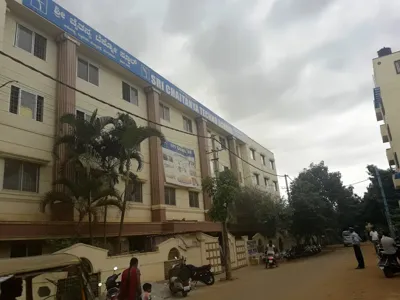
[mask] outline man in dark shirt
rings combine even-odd
[[[130,267],[123,272],[121,278],[121,283],[119,296],[119,300],[136,300],[140,298],[141,292],[140,270],[138,268],[138,259],[134,257],[130,261]]]

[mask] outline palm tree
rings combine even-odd
[[[92,174],[89,176],[84,172],[79,175],[79,180],[75,181],[66,178],[62,178],[54,182],[55,185],[60,185],[64,187],[63,191],[53,190],[45,194],[40,206],[42,212],[44,212],[47,207],[57,203],[65,203],[73,206],[73,208],[79,213],[79,224],[81,224],[82,220],[87,216],[89,220],[89,230],[90,244],[93,244],[93,237],[92,222],[97,220],[98,209],[109,206],[113,206],[122,209],[122,204],[121,197],[114,187],[102,184],[105,179],[97,174]]]
[[[143,166],[143,159],[139,149],[140,144],[145,140],[152,137],[159,138],[163,144],[165,137],[160,131],[155,128],[147,126],[137,126],[136,121],[127,114],[118,114],[117,118],[114,121],[114,127],[110,131],[110,146],[113,152],[113,157],[119,157],[119,172],[122,176],[125,184],[119,230],[118,241],[119,252],[121,252],[121,240],[126,209],[126,205],[129,197],[129,193],[133,194],[135,191],[132,186],[137,178],[136,175],[131,172],[132,164],[132,160],[136,161],[138,166],[136,171],[140,171]]]
[[[68,166],[73,167],[73,171],[80,170],[81,174],[76,173],[71,176],[79,176],[80,181],[84,176],[87,182],[96,183],[100,185],[104,185],[104,181],[111,182],[115,176],[110,169],[104,169],[104,160],[99,152],[102,144],[102,137],[106,126],[114,123],[114,118],[110,117],[98,117],[96,109],[88,120],[84,118],[80,118],[73,114],[65,114],[60,119],[60,126],[68,126],[69,132],[56,138],[53,149],[54,154],[59,160],[58,153],[59,146],[65,147],[65,155],[60,163],[60,169],[62,181],[69,180],[73,183],[73,178],[68,178],[65,175],[65,170]],[[98,187],[87,189],[90,195],[80,195],[75,201],[83,197],[89,203],[82,207],[91,207],[92,190],[97,191]],[[93,170],[102,171],[102,181],[90,178],[93,174]],[[89,221],[89,227],[91,231],[94,213],[84,212],[83,216],[88,215]],[[108,185],[108,189],[112,189],[116,183]],[[100,203],[107,203],[107,197]],[[57,184],[63,188],[68,187],[62,184]],[[84,192],[84,188],[79,190]],[[79,200],[75,205],[80,202]],[[108,175],[108,179],[105,177]]]

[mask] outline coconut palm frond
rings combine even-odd
[[[46,207],[55,203],[65,203],[74,204],[75,200],[74,198],[73,198],[69,195],[63,192],[53,191],[49,191],[51,192],[46,193],[43,198],[40,204],[40,210],[41,212],[45,212]]]

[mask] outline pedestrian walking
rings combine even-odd
[[[365,267],[364,260],[361,248],[360,246],[361,240],[360,236],[355,232],[353,228],[350,227],[349,229],[351,233],[351,237],[354,251],[356,259],[357,259],[358,265],[356,269],[364,269]]]
[[[375,228],[372,228],[369,234],[370,234],[371,240],[374,246],[376,254],[378,254],[379,237],[379,235]]]

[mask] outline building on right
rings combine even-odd
[[[381,122],[380,129],[383,143],[388,143],[389,147],[386,149],[386,153],[389,165],[393,172],[393,180],[395,189],[400,189],[400,166],[399,162],[400,150],[400,120],[399,116],[400,108],[400,51],[392,52],[391,48],[385,47],[378,51],[378,57],[373,59],[374,81],[374,104],[377,121]]]

